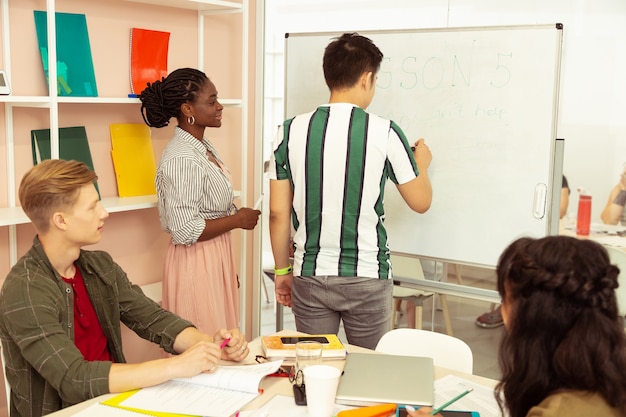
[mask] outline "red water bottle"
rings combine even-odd
[[[577,235],[588,236],[590,232],[591,208],[591,202],[592,204],[591,196],[587,194],[584,190],[579,190],[580,192],[578,207],[577,220],[577,224],[576,231]]]

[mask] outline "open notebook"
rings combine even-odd
[[[141,413],[119,408],[112,407],[99,403],[94,403],[94,404],[72,415],[74,417],[136,417],[141,416],[145,417],[146,414]]]

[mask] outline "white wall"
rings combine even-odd
[[[444,27],[511,25],[556,23],[564,23],[564,41],[562,58],[560,110],[557,136],[565,139],[564,172],[568,179],[572,190],[568,217],[575,218],[577,206],[577,187],[584,187],[593,195],[592,220],[597,223],[611,187],[615,184],[626,160],[626,24],[626,0],[387,0],[383,2],[370,0],[266,0],[266,96],[265,137],[270,139],[276,125],[282,121],[282,55],[285,32],[349,31]],[[266,142],[265,153],[269,156],[270,145]]]

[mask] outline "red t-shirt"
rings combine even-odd
[[[74,279],[62,277],[64,281],[72,286],[74,291],[74,340],[75,344],[87,361],[113,361],[107,347],[107,340],[98,319],[94,308],[87,292],[81,272],[77,267]]]

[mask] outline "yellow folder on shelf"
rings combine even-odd
[[[110,129],[112,148],[111,153],[117,181],[119,197],[126,197],[156,194],[154,181],[156,173],[156,166],[149,127],[144,124],[111,124]]]

